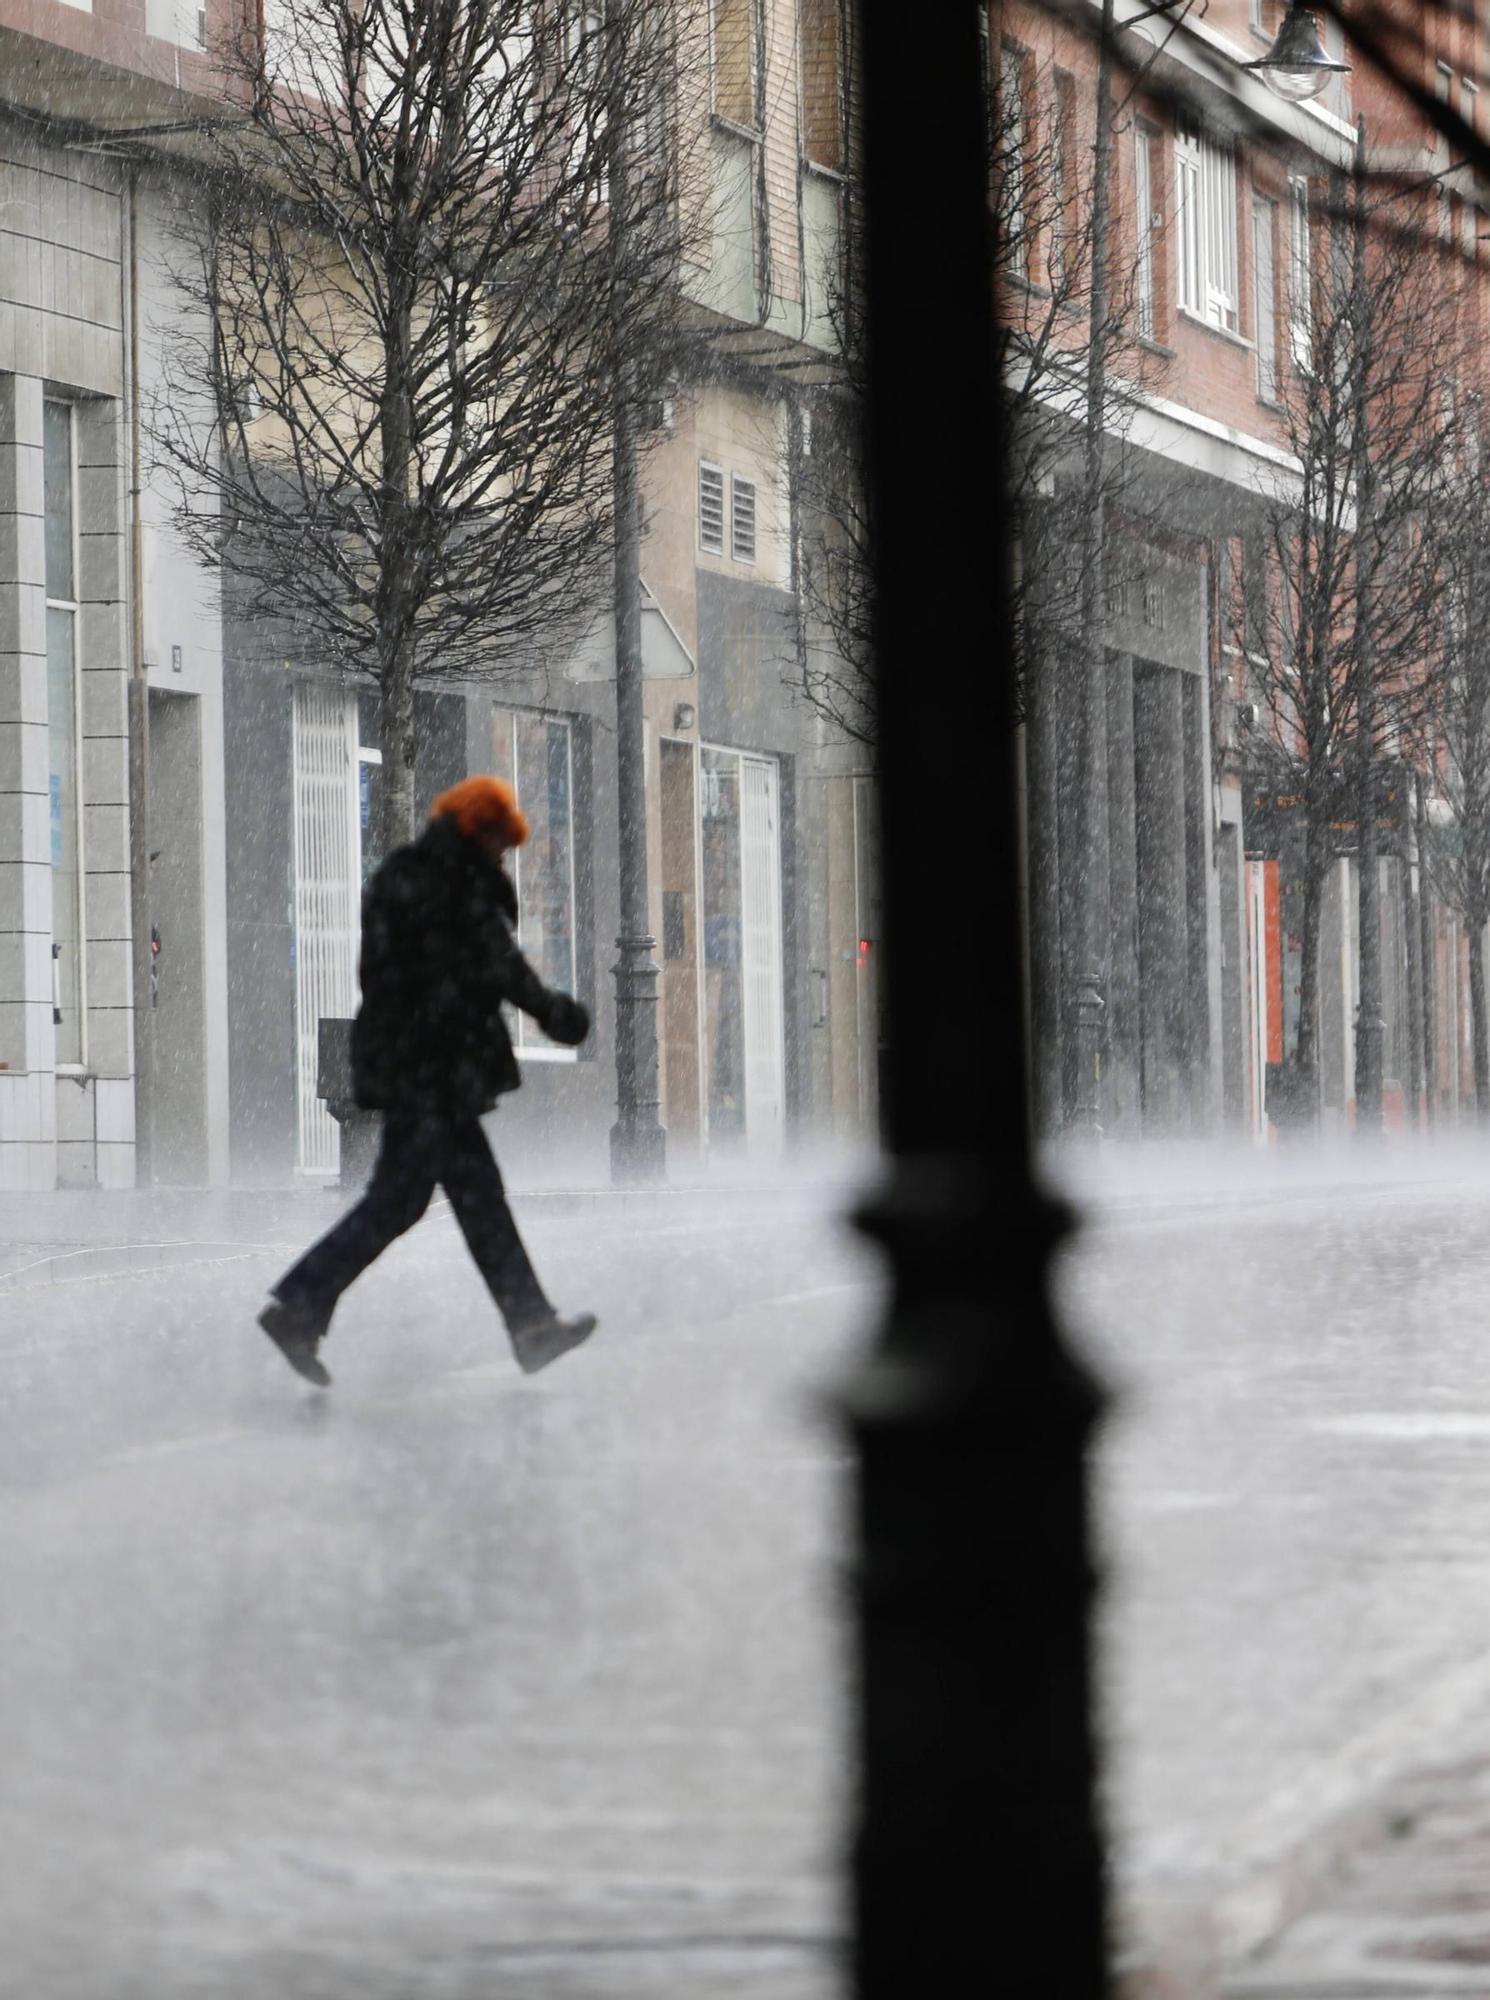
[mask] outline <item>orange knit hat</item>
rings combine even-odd
[[[462,834],[470,838],[490,828],[498,829],[507,846],[520,847],[529,837],[529,823],[518,805],[514,789],[508,782],[492,776],[478,775],[469,777],[438,795],[432,803],[432,818],[453,817]]]

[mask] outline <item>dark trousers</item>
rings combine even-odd
[[[364,1196],[273,1288],[284,1303],[330,1314],[342,1292],[396,1239],[423,1217],[437,1184],[444,1188],[471,1253],[509,1328],[525,1326],[552,1313],[517,1231],[497,1166],[479,1119],[391,1111],[385,1115],[379,1153]]]

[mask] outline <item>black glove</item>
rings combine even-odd
[[[579,1002],[566,994],[556,993],[551,995],[541,1025],[550,1039],[566,1047],[574,1047],[582,1044],[590,1032],[590,1019],[587,1009]]]

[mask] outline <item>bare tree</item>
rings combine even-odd
[[[1490,919],[1490,629],[1483,614],[1490,577],[1490,487],[1477,417],[1466,435],[1463,469],[1434,512],[1433,535],[1441,589],[1443,663],[1419,722],[1419,761],[1436,796],[1417,822],[1421,859],[1439,899],[1462,919],[1469,945],[1471,1016],[1476,1108],[1480,1121],[1490,1120],[1490,1013],[1487,1009],[1485,931]]]
[[[1301,801],[1301,972],[1291,1086],[1300,1109],[1312,1117],[1318,1102],[1319,952],[1324,889],[1339,823],[1354,821],[1359,844],[1362,989],[1357,1046],[1357,1116],[1368,1129],[1381,1115],[1380,914],[1376,843],[1378,767],[1383,756],[1398,754],[1431,696],[1442,648],[1433,537],[1425,532],[1451,472],[1462,409],[1453,387],[1464,371],[1459,273],[1452,251],[1435,252],[1425,219],[1430,191],[1372,182],[1359,170],[1316,187],[1308,310],[1297,309],[1291,330],[1292,366],[1279,372],[1282,425],[1297,474],[1265,496],[1236,613],[1238,646],[1248,659],[1249,692],[1265,716],[1249,750],[1256,777]]]
[[[1077,102],[1073,82],[1051,62],[1030,62],[1020,73],[988,78],[989,181],[995,246],[995,325],[1007,428],[1009,505],[1017,534],[1012,590],[1014,660],[1021,707],[1036,662],[1058,660],[1081,642],[1093,478],[1106,505],[1119,502],[1128,472],[1122,445],[1134,386],[1157,379],[1163,360],[1143,344],[1136,302],[1137,265],[1123,220],[1094,198],[1097,169],[1097,105]],[[826,642],[800,644],[793,677],[796,692],[842,735],[874,748],[872,537],[862,459],[862,425],[867,378],[861,316],[862,218],[851,202],[842,261],[827,306],[841,365],[836,384],[811,393],[811,452],[798,465],[798,498],[802,520],[799,595],[806,635]],[[1114,449],[1090,464],[1083,443],[1092,425]],[[1127,95],[1117,105],[1117,128],[1124,129]]]
[[[207,135],[205,225],[183,244],[175,274],[190,303],[172,354],[179,381],[216,384],[216,427],[193,426],[189,398],[165,395],[154,426],[157,455],[179,475],[178,525],[197,554],[226,572],[239,616],[285,621],[309,658],[375,689],[387,766],[381,837],[392,845],[413,827],[414,690],[424,680],[498,675],[572,639],[608,593],[613,525],[612,453],[618,421],[637,436],[679,354],[684,216],[675,96],[679,64],[696,45],[674,0],[535,6],[528,0],[267,0],[262,27],[221,49],[225,86],[244,114]]]

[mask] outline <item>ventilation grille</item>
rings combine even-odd
[[[701,462],[699,470],[699,540],[701,549],[708,553],[722,554],[724,550],[724,520],[725,510],[724,475],[719,467]]]

